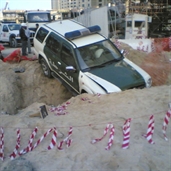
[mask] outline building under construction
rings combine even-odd
[[[152,20],[150,21],[149,22],[149,34],[148,32],[149,37],[170,37],[171,35],[171,0],[131,0],[127,0],[126,10],[126,14],[130,14],[134,13],[145,14],[149,16],[151,16]]]
[[[124,3],[125,1],[125,14],[132,14],[134,13],[145,14],[147,15],[153,20],[149,21],[148,29],[149,27],[148,37],[170,37],[171,35],[171,0],[110,0],[118,7],[119,7],[118,3]],[[3,11],[3,20],[6,21],[10,21],[10,20],[18,22],[23,22],[23,16],[24,12],[23,10],[19,11],[5,10],[7,7],[8,3],[6,3],[6,5]],[[51,12],[53,16],[57,14],[59,12],[52,10]],[[105,2],[109,2],[111,1],[107,1]],[[60,11],[60,13],[62,12],[64,11]],[[68,12],[66,14],[70,12],[68,10]]]

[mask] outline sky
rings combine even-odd
[[[14,10],[38,10],[36,9],[43,10],[50,10],[51,8],[51,0],[0,0],[0,10],[4,9],[7,1],[8,3],[7,9]]]

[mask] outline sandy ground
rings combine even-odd
[[[49,79],[44,77],[37,61],[23,61],[19,63],[11,64],[0,62],[0,111],[0,126],[4,131],[4,161],[0,160],[0,170],[3,170],[9,164],[10,160],[9,155],[15,150],[17,135],[16,133],[18,128],[20,129],[21,140],[18,152],[20,152],[27,147],[32,132],[37,126],[38,130],[33,142],[33,148],[36,143],[51,127],[53,130],[50,134],[43,138],[42,142],[38,146],[28,153],[21,155],[24,158],[32,163],[34,170],[39,171],[132,171],[167,171],[171,170],[171,123],[169,123],[166,132],[169,141],[165,141],[162,131],[163,122],[166,114],[169,108],[168,105],[171,101],[171,96],[170,75],[165,70],[161,70],[167,73],[164,83],[152,87],[148,89],[138,90],[129,90],[119,93],[114,93],[100,96],[94,95],[84,94],[74,97],[55,79]],[[123,126],[125,121],[131,117],[130,128],[130,141],[128,149],[122,149],[123,135]],[[149,119],[152,115],[154,118],[154,131],[152,139],[156,144],[150,144],[146,138],[142,135],[147,133]],[[44,119],[39,117],[31,117],[29,116],[40,111],[42,105],[46,105],[48,114]],[[137,55],[146,56],[140,52],[132,51],[132,59],[140,65],[143,65],[146,58],[136,61]],[[52,141],[55,128],[57,131],[57,143],[53,149],[47,151],[47,148]],[[71,144],[67,149],[67,143],[62,145],[63,150],[59,150],[57,147],[67,136],[68,140],[72,140]],[[114,127],[113,133],[109,130],[104,138],[104,131],[108,124]],[[25,67],[25,72],[21,73],[15,73],[13,69]],[[104,150],[108,143],[109,139],[114,141],[109,150]],[[92,144],[93,139],[102,138],[99,142]],[[52,112],[52,106],[62,110],[58,111]],[[71,137],[68,136],[68,131],[72,128]],[[163,75],[158,75],[158,78],[163,78]],[[21,157],[17,154],[16,159]],[[153,76],[154,80],[157,76]]]

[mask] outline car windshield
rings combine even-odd
[[[51,21],[50,16],[50,14],[48,13],[29,13],[28,16],[28,22],[34,23],[39,22],[50,22]]]
[[[9,24],[8,26],[11,31],[15,30],[19,30],[21,26],[20,24]]]
[[[97,67],[102,67],[113,62],[119,61],[123,59],[123,55],[120,52],[114,45],[111,41],[107,40],[103,40],[105,41],[99,41],[101,42],[94,43],[90,45],[84,46],[77,49],[78,60],[80,65],[80,67],[82,70],[89,69]]]

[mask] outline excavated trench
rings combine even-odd
[[[44,76],[39,63],[37,62],[39,61],[23,61],[19,63],[11,63],[11,64],[0,61],[0,73],[1,71],[0,80],[1,84],[0,89],[0,109],[1,113],[6,113],[13,114],[17,113],[18,109],[21,109],[26,107],[36,102],[43,103],[50,105],[56,106],[66,101],[73,96],[72,95],[61,83],[60,83],[55,79],[50,79]],[[22,69],[23,67],[25,71],[21,73],[19,72],[15,72],[16,69]]]

